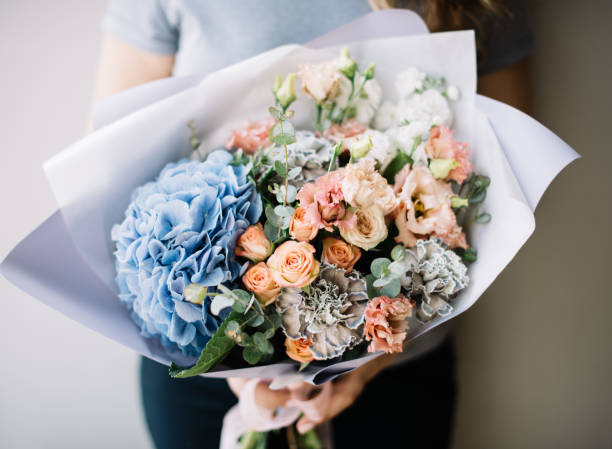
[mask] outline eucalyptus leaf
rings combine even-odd
[[[264,336],[264,334],[260,332],[257,332],[252,335],[253,341],[258,350],[262,353],[268,352],[267,351],[267,340]]]
[[[253,365],[258,363],[261,358],[263,354],[256,347],[252,346],[248,346],[244,348],[242,353],[244,360],[248,363]]]
[[[301,173],[302,169],[302,167],[297,166],[288,171],[288,175],[287,175],[289,179],[293,179],[297,177]]]
[[[391,282],[384,287],[380,289],[379,290],[379,296],[386,296],[390,298],[394,298],[395,297],[400,293],[401,289],[401,285],[399,279],[393,279]]]
[[[278,175],[283,178],[287,176],[287,172],[286,165],[282,162],[278,160],[277,159],[274,163],[274,168]]]
[[[258,313],[257,314],[253,319],[249,321],[249,326],[253,327],[257,327],[261,326],[264,322],[265,320],[264,316]]]
[[[169,375],[174,378],[183,378],[192,377],[207,372],[227,357],[235,344],[234,340],[226,335],[226,328],[230,322],[236,322],[240,324],[244,318],[241,314],[232,311],[221,324],[215,333],[203,349],[197,362],[191,367],[178,367],[175,363],[171,363],[169,371]]]
[[[470,195],[469,202],[471,204],[475,204],[483,202],[486,197],[486,193],[487,193],[485,188],[479,188],[471,197]]]
[[[265,214],[268,221],[273,226],[278,227],[280,224],[280,217],[275,213],[274,209],[275,208],[271,206],[267,206],[265,209]]]
[[[371,266],[371,272],[377,279],[383,276],[387,270],[387,268],[391,262],[388,258],[377,258],[372,261]]]
[[[265,222],[264,228],[264,232],[266,236],[269,240],[273,242],[277,240],[281,235],[281,231],[278,225],[275,225],[269,220]]]
[[[235,299],[232,297],[225,295],[217,295],[212,297],[212,300],[210,304],[210,310],[213,315],[218,316],[223,309],[228,307],[232,307],[234,303]]]
[[[476,222],[481,224],[488,223],[491,221],[491,215],[488,213],[483,213],[479,215],[478,215],[476,219]]]

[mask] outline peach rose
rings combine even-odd
[[[361,252],[359,248],[353,245],[347,243],[341,239],[330,237],[323,238],[322,247],[322,260],[326,262],[337,266],[340,268],[345,269],[347,273],[351,271],[361,255]]]
[[[315,279],[319,272],[320,263],[314,259],[315,248],[308,243],[290,240],[285,242],[279,246],[269,258],[267,262],[268,266],[271,270],[272,276],[276,283],[281,287],[293,287],[300,288],[310,284]]]
[[[341,140],[343,140],[343,150],[347,150],[349,149],[348,145],[352,137],[358,136],[365,132],[368,129],[354,119],[350,119],[342,124],[333,123],[331,126],[324,131],[323,136],[335,143],[337,143]]]
[[[235,255],[247,258],[256,263],[265,260],[272,252],[274,248],[272,243],[265,235],[264,230],[261,224],[257,223],[248,227],[245,232],[241,234],[236,243]]]
[[[255,296],[261,305],[265,307],[275,301],[280,292],[280,288],[273,279],[269,268],[264,261],[250,267],[242,277],[242,281],[247,290],[251,291]]]
[[[309,349],[309,347],[312,343],[310,337],[308,340],[302,339],[293,340],[286,338],[285,344],[286,348],[286,352],[289,357],[297,362],[306,363],[311,361],[315,358]]]
[[[367,251],[375,247],[387,237],[388,233],[388,229],[383,212],[378,206],[374,205],[367,208],[354,210],[350,212],[356,219],[356,223],[354,226],[340,229],[340,234],[347,242]]]
[[[308,242],[316,237],[318,230],[310,221],[305,220],[306,208],[298,207],[290,220],[289,229],[290,235],[296,240],[303,242]]]
[[[365,312],[365,321],[364,332],[366,340],[371,341],[368,352],[383,351],[387,353],[402,352],[402,344],[406,337],[406,330],[408,326],[406,319],[411,316],[415,307],[415,303],[400,295],[395,298],[391,298],[384,296],[374,298],[369,302]]]

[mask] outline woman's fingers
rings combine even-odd
[[[300,419],[297,424],[297,430],[302,434],[307,432],[317,425],[333,418],[351,405],[359,395],[364,385],[363,379],[357,374],[349,373],[341,378],[338,382],[334,383],[330,401],[328,406],[321,419],[315,419],[311,416],[305,416]]]
[[[286,388],[278,390],[271,390],[267,383],[260,382],[255,389],[255,401],[258,406],[270,409],[276,409],[276,408],[284,405],[290,397],[290,391]]]

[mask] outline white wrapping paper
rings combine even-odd
[[[15,284],[84,324],[145,355],[166,364],[172,360],[182,365],[193,361],[176,354],[167,354],[156,340],[143,339],[116,297],[110,227],[121,220],[133,188],[154,178],[165,164],[190,154],[186,122],[193,120],[204,145],[211,150],[222,145],[232,129],[247,119],[264,118],[271,102],[270,85],[275,74],[295,71],[299,63],[319,61],[335,57],[338,47],[317,50],[295,45],[275,49],[207,76],[198,83],[193,78],[166,82],[164,89],[141,88],[129,114],[116,113],[113,122],[63,151],[44,165],[62,216],[56,214],[23,241],[0,267],[3,274]],[[577,157],[576,153],[539,123],[506,105],[475,95],[476,83],[474,37],[472,31],[397,37],[397,30],[403,19],[415,29],[413,16],[384,13],[366,15],[370,27],[346,26],[343,31],[324,36],[316,45],[338,44],[343,41],[343,32],[352,39],[369,38],[368,30],[381,30],[392,16],[396,22],[388,31],[395,37],[372,39],[348,45],[352,56],[362,64],[377,62],[377,78],[383,87],[386,99],[394,100],[393,75],[412,65],[427,73],[446,76],[447,82],[461,89],[461,101],[452,104],[458,139],[467,141],[472,148],[475,171],[489,176],[492,181],[483,210],[491,213],[493,218],[488,225],[474,225],[470,231],[470,242],[479,252],[478,261],[470,267],[471,285],[456,299],[454,312],[444,319],[435,320],[409,334],[410,340],[468,309],[511,260],[533,231],[535,225],[532,211],[547,186],[562,168]],[[376,356],[334,364],[312,363],[302,375],[305,380],[319,384]],[[296,363],[286,363],[228,371],[220,367],[209,376],[275,377],[296,372]],[[294,123],[299,127],[309,127],[314,111],[311,101],[297,101]],[[124,93],[124,102],[128,103],[136,97]],[[504,148],[500,146],[496,134],[503,138]],[[134,104],[145,106],[135,111]]]

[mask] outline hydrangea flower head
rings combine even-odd
[[[234,252],[237,238],[252,224],[257,222],[262,212],[261,198],[248,178],[247,169],[241,165],[231,165],[232,157],[230,153],[220,150],[211,153],[205,162],[184,160],[168,164],[161,172],[157,180],[136,188],[123,222],[112,228],[112,239],[116,244],[116,264],[119,298],[132,312],[132,316],[145,337],[159,336],[165,348],[171,352],[177,349],[188,355],[198,355],[219,325],[219,318],[211,315],[209,301],[205,299],[202,305],[185,301],[184,290],[190,283],[212,288],[222,283],[234,283],[247,267],[235,259]]]

